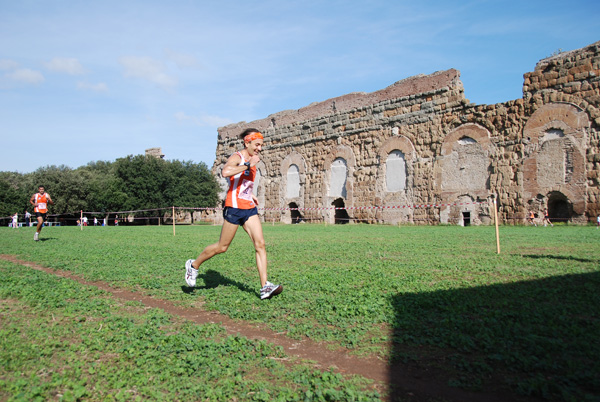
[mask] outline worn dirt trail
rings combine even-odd
[[[250,339],[264,340],[282,347],[288,355],[314,362],[316,368],[327,370],[331,367],[343,374],[355,374],[374,380],[373,388],[377,389],[382,395],[388,395],[384,400],[393,401],[399,400],[416,402],[423,401],[471,402],[488,401],[517,401],[516,396],[500,391],[475,393],[448,386],[447,380],[439,373],[408,364],[392,364],[377,358],[359,358],[351,355],[344,350],[332,351],[322,344],[306,339],[299,341],[288,338],[284,335],[256,325],[233,320],[220,313],[194,308],[183,308],[175,305],[171,302],[154,298],[140,293],[112,287],[104,282],[92,282],[70,272],[48,268],[38,264],[22,260],[12,255],[0,255],[0,258],[23,266],[42,271],[58,276],[74,280],[84,285],[93,286],[108,292],[115,297],[129,301],[137,301],[148,307],[161,309],[169,313],[200,324],[209,323],[220,323],[230,335],[238,334]]]

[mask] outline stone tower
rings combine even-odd
[[[160,147],[153,147],[155,148],[150,148],[145,150],[145,155],[147,156],[151,156],[162,159],[166,156],[162,153],[162,148]]]

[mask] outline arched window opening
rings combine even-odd
[[[544,141],[559,139],[563,138],[565,136],[563,130],[559,129],[549,129],[544,132],[544,133],[540,142],[541,143],[546,142]]]
[[[460,145],[464,145],[477,144],[477,141],[470,137],[466,136],[464,136],[458,140],[458,144]]]
[[[346,198],[347,196],[346,186],[347,176],[347,163],[345,159],[341,158],[337,158],[332,162],[331,169],[330,196],[335,197],[339,197]]]
[[[296,198],[300,196],[300,180],[299,169],[297,165],[293,164],[289,166],[287,173],[286,198],[290,199],[291,198]]]
[[[406,187],[406,165],[404,153],[398,150],[393,150],[388,156],[386,162],[386,188],[388,192],[395,192],[404,190]]]

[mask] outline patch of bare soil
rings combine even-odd
[[[441,372],[409,363],[398,363],[390,364],[386,361],[376,358],[365,358],[353,356],[344,350],[332,351],[322,344],[306,339],[300,341],[291,339],[284,335],[259,326],[234,320],[217,312],[193,308],[183,308],[175,305],[171,302],[158,299],[139,293],[112,287],[104,282],[92,282],[70,272],[48,268],[35,263],[21,260],[14,256],[0,254],[0,258],[24,266],[76,281],[82,284],[99,288],[110,293],[115,297],[129,301],[137,301],[148,307],[161,309],[168,313],[200,324],[217,323],[223,326],[232,335],[238,334],[250,339],[263,340],[281,346],[288,355],[313,362],[317,368],[326,370],[333,367],[339,373],[349,375],[359,375],[375,381],[373,386],[389,401],[431,402],[436,401],[476,402],[483,401],[519,401],[517,397],[501,390],[481,392],[472,392],[448,386],[448,380]]]

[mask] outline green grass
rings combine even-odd
[[[598,307],[600,303],[600,231],[588,226],[532,227],[500,227],[501,254],[497,255],[494,227],[433,227],[357,225],[265,225],[270,281],[284,284],[284,293],[266,302],[258,299],[259,285],[251,242],[241,229],[228,252],[207,262],[194,290],[187,289],[183,280],[183,262],[198,255],[204,246],[217,240],[220,226],[178,226],[174,237],[172,227],[132,227],[44,228],[41,242],[33,243],[31,229],[0,229],[0,249],[3,253],[77,273],[89,280],[103,280],[117,287],[140,291],[185,306],[197,306],[222,312],[232,318],[265,324],[296,339],[307,337],[362,355],[377,355],[391,361],[404,361],[445,372],[450,385],[481,391],[497,385],[519,395],[540,397],[552,400],[594,400],[600,397],[600,344],[597,340],[600,329]]]
[[[282,363],[286,358],[281,349],[263,341],[251,341],[239,336],[227,336],[224,329],[217,324],[197,325],[168,315],[161,310],[145,308],[138,303],[125,303],[115,300],[99,289],[45,273],[23,269],[17,265],[0,260],[0,323],[0,400],[9,401],[85,400],[90,401],[178,401],[182,400],[241,401],[379,400],[377,393],[365,389],[368,381],[358,378],[345,378],[331,371],[318,371],[305,364],[287,365]]]

